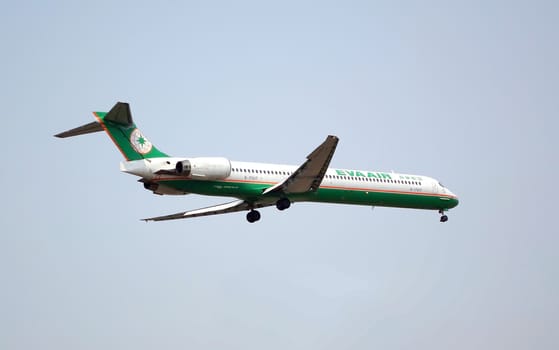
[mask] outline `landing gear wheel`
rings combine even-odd
[[[440,222],[444,222],[448,221],[448,216],[444,214],[444,210],[443,209],[439,210],[439,214],[441,214],[440,221]]]
[[[256,210],[252,210],[247,213],[246,218],[249,223],[253,223],[261,219],[261,214]]]
[[[276,206],[278,210],[282,211],[289,208],[291,204],[290,200],[287,198],[281,198],[276,202]]]

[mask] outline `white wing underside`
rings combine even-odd
[[[164,216],[161,216],[143,219],[142,220],[147,222],[150,221],[160,221],[180,219],[214,215],[230,213],[249,210],[263,207],[273,205],[275,202],[263,203],[259,203],[251,204],[243,200],[235,201],[218,205],[199,209],[192,210]]]
[[[277,198],[277,196],[310,192],[314,192],[318,189],[327,170],[336,148],[339,139],[335,136],[329,135],[326,140],[311,153],[307,157],[307,159],[293,174],[283,181],[266,189],[262,194],[262,197],[256,201],[250,202],[243,200],[239,200],[214,206],[168,215],[142,219],[145,221],[160,221],[180,219],[214,215],[230,213],[255,209],[274,205]]]

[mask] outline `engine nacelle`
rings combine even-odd
[[[219,157],[198,157],[196,158],[191,158],[177,162],[176,165],[176,172],[181,175],[190,177],[194,179],[207,180],[221,180],[230,176],[231,172],[231,164],[228,159]]]

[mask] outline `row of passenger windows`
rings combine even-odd
[[[277,175],[291,175],[292,173],[293,172],[277,171],[263,170],[249,169],[233,168],[232,170],[235,172],[254,173],[264,174]]]
[[[418,181],[399,180],[385,179],[381,179],[370,177],[359,177],[361,176],[353,177],[345,176],[331,175],[327,175],[324,177],[328,178],[348,180],[355,180],[363,182],[367,182],[390,183],[398,184],[417,185],[422,185],[422,183]]]
[[[385,179],[381,179],[369,177],[359,177],[361,176],[354,177],[334,175],[325,175],[325,178],[331,179],[346,180],[351,180],[365,182],[391,183],[399,184],[416,185],[422,185],[422,182],[417,181],[399,180]],[[233,168],[232,170],[235,172],[239,172],[260,174],[281,175],[291,175],[292,172],[279,171],[263,170],[251,169]]]

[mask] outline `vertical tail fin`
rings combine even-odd
[[[54,135],[57,137],[68,137],[105,130],[126,160],[139,160],[145,158],[167,157],[168,155],[158,150],[142,133],[136,126],[133,120],[128,103],[119,102],[108,112],[93,112],[98,122],[94,122]]]

